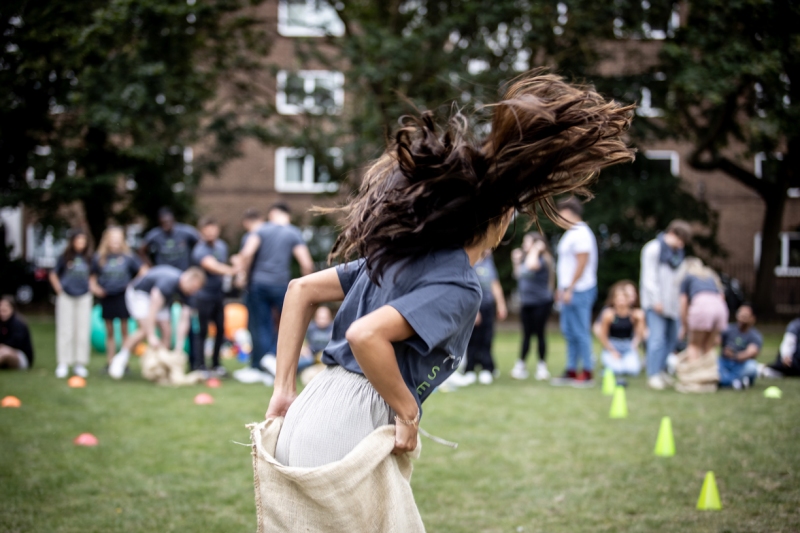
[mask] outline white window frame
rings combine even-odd
[[[780,232],[779,237],[781,243],[780,260],[780,264],[774,268],[776,277],[800,277],[800,267],[793,267],[789,266],[789,245],[791,240],[800,240],[800,232]],[[762,236],[760,232],[754,236],[754,264],[757,268],[759,264],[762,246]]]
[[[293,147],[278,147],[275,152],[275,190],[284,193],[310,193],[314,194],[336,192],[340,185],[336,182],[320,183],[314,182],[315,163],[313,155],[307,154],[305,149]],[[286,160],[290,157],[303,157],[302,182],[298,183],[286,181]],[[328,153],[334,158],[334,167],[341,166],[342,151],[338,148],[331,148]]]
[[[277,73],[277,84],[276,107],[279,113],[285,115],[295,115],[307,112],[314,114],[340,114],[344,103],[344,74],[336,71],[316,70],[302,70],[292,73],[304,79],[304,89],[306,96],[303,105],[288,104],[285,89],[290,71],[282,70]],[[321,78],[329,78],[334,84],[333,96],[335,107],[332,111],[314,105],[313,94],[315,86],[315,80]]]
[[[652,160],[666,160],[670,161],[670,171],[672,175],[678,177],[680,174],[680,156],[678,152],[673,150],[645,150],[644,154],[647,159]]]
[[[651,90],[647,87],[641,87],[641,99],[639,105],[636,110],[637,115],[650,118],[663,116],[664,112],[661,108],[652,107],[652,95]]]
[[[754,158],[754,175],[759,179],[763,179],[763,163],[767,160],[765,152],[758,152]],[[789,188],[786,195],[791,198],[800,198],[800,188]],[[783,153],[777,152],[773,154],[776,160],[783,161]]]
[[[278,33],[283,36],[288,37],[322,37],[328,35],[339,37],[343,36],[345,32],[345,27],[334,7],[325,1],[331,11],[336,15],[337,19],[332,27],[321,24],[315,26],[315,21],[310,20],[308,25],[299,26],[289,24],[289,18],[287,0],[279,0],[278,5]],[[320,0],[306,0],[307,8],[311,14],[315,12],[314,5]]]

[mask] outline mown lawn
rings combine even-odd
[[[588,390],[561,389],[533,381],[515,382],[507,376],[517,353],[518,335],[501,332],[495,345],[502,376],[492,385],[434,394],[427,404],[423,427],[432,433],[460,443],[456,451],[426,440],[412,480],[417,502],[429,532],[780,532],[800,532],[800,381],[782,381],[783,400],[764,399],[765,382],[746,392],[725,391],[702,397],[646,390],[643,378],[633,379],[628,389],[629,418],[620,421],[607,418],[610,401],[597,388]],[[250,450],[235,443],[249,441],[245,424],[262,418],[271,390],[259,385],[241,385],[226,379],[222,388],[211,390],[200,386],[181,389],[160,388],[138,378],[138,368],[120,384],[98,375],[104,359],[95,355],[87,389],[72,389],[54,377],[54,334],[51,320],[32,320],[38,357],[35,369],[27,373],[0,373],[0,396],[16,395],[24,402],[21,409],[0,409],[0,532],[247,532],[256,529]],[[700,512],[694,508],[705,473],[715,471],[724,508],[719,512]],[[672,419],[678,454],[671,459],[652,456],[660,418],[668,414]],[[562,370],[564,344],[555,332],[550,336],[551,372]],[[74,447],[72,438],[89,431],[101,440],[97,448]],[[210,392],[217,402],[210,406],[195,406],[191,400],[200,391]],[[773,358],[780,336],[768,335],[763,361]]]

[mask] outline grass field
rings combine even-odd
[[[517,352],[518,336],[507,331],[499,335],[494,349],[503,375],[491,386],[475,386],[450,393],[435,393],[427,403],[423,425],[431,433],[461,443],[456,451],[423,439],[423,450],[412,481],[418,505],[429,532],[800,532],[800,380],[776,383],[785,392],[781,401],[763,398],[763,381],[747,392],[722,391],[708,396],[685,396],[671,391],[657,392],[646,390],[643,378],[633,379],[628,389],[629,418],[620,421],[608,419],[609,400],[597,388],[589,390],[560,389],[534,381],[516,382],[507,377]],[[104,358],[94,356],[87,389],[72,389],[55,377],[53,322],[32,319],[38,361],[31,373],[0,373],[0,396],[16,395],[24,402],[20,409],[0,409],[0,532],[86,533],[99,532],[247,532],[256,530],[250,449],[234,443],[249,441],[245,424],[263,418],[271,389],[225,381],[221,389],[157,387],[140,379],[134,366],[134,376],[118,383],[97,375]],[[705,473],[715,471],[724,508],[719,513],[694,510]],[[660,420],[665,414],[672,417],[678,455],[659,459],[652,454]],[[563,369],[564,343],[556,333],[550,335],[551,371]],[[101,440],[97,448],[74,447],[72,438],[89,431]],[[195,406],[191,400],[200,391],[209,391],[217,400],[213,406]],[[763,361],[775,354],[780,335],[768,335]]]

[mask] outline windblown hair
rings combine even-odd
[[[713,280],[721,294],[724,294],[724,287],[718,275],[713,269],[705,265],[702,260],[696,257],[687,257],[684,261],[684,272],[685,276],[694,276],[694,277],[702,280],[709,279]]]
[[[98,259],[101,266],[105,266],[109,254],[111,253],[109,249],[111,237],[114,233],[120,235],[122,239],[122,245],[119,253],[127,255],[131,253],[130,248],[126,241],[123,229],[117,226],[108,227],[103,233],[97,250]]]
[[[589,196],[587,187],[604,167],[634,160],[634,151],[626,145],[623,136],[630,123],[634,106],[625,106],[604,99],[593,88],[569,84],[560,77],[538,70],[519,77],[510,85],[501,101],[492,105],[491,131],[482,142],[470,137],[468,118],[456,112],[440,132],[431,113],[426,111],[419,117],[404,117],[394,140],[379,159],[366,170],[359,192],[347,206],[319,211],[344,213],[343,230],[333,246],[329,261],[365,257],[370,277],[376,284],[389,266],[441,249],[468,246],[483,238],[491,225],[512,209],[523,212],[536,222],[537,206],[548,217],[563,225],[553,202],[555,195],[574,191]]]

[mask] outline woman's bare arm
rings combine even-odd
[[[296,378],[298,361],[305,335],[316,305],[325,302],[341,301],[345,296],[335,268],[330,268],[292,281],[289,285],[283,307],[277,347],[277,373],[274,385],[274,391],[265,418],[283,417],[296,396]]]

